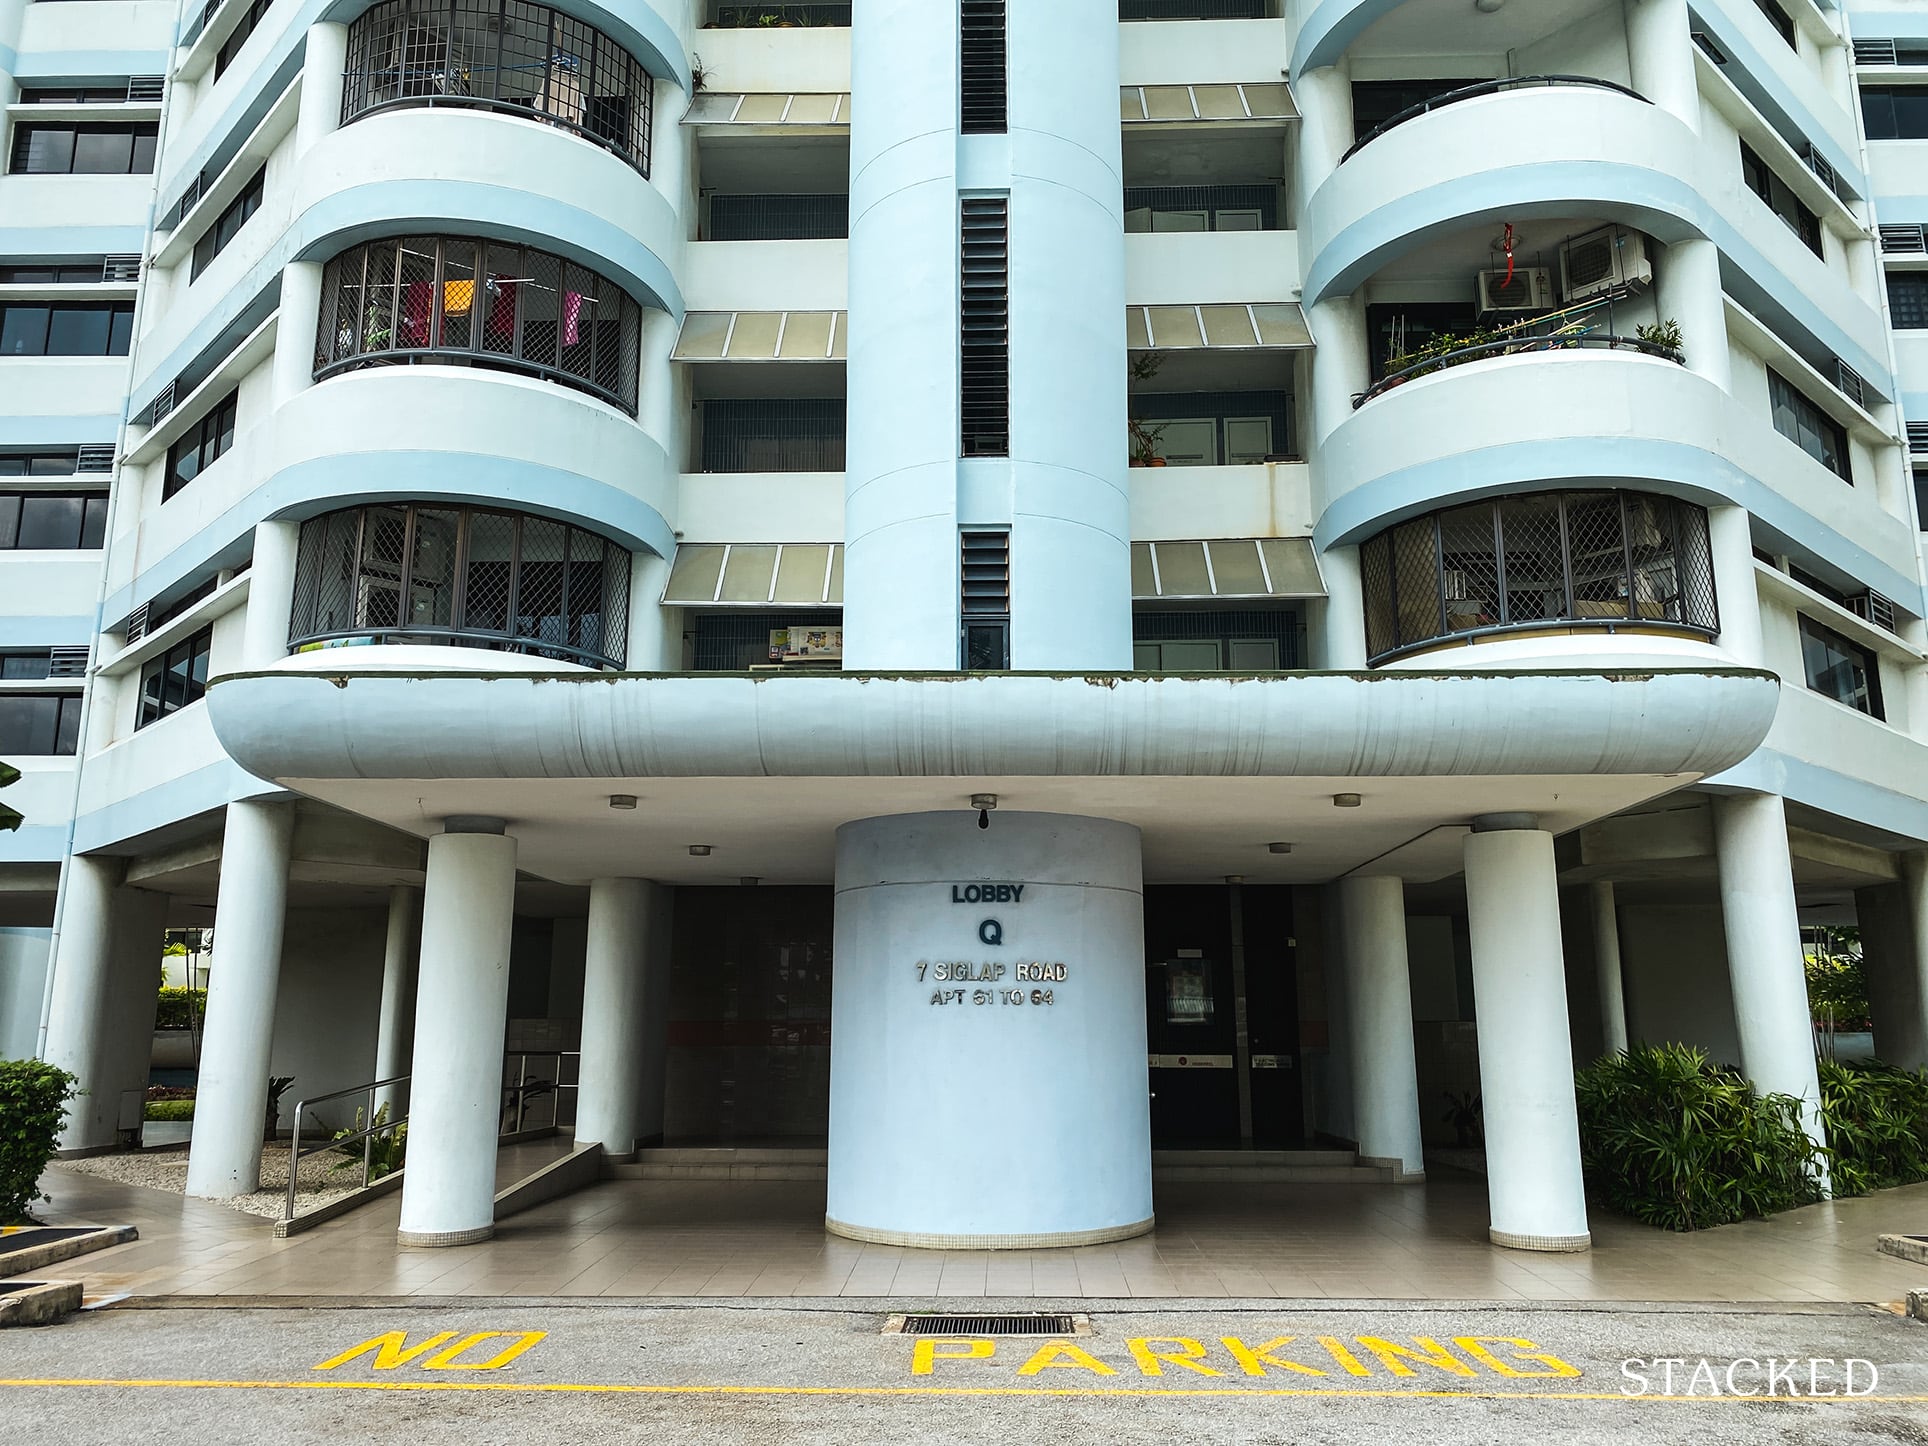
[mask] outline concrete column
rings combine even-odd
[[[45,1059],[77,1076],[81,1095],[72,1104],[59,1141],[61,1150],[98,1150],[117,1143],[123,1094],[146,1087],[167,900],[164,896],[119,886],[125,862],[117,858],[76,855],[68,861],[61,932],[55,944]]]
[[[1298,211],[1296,219],[1302,222],[1307,202],[1337,167],[1354,141],[1354,118],[1349,64],[1342,59],[1338,64],[1305,71],[1294,81],[1293,92],[1301,111],[1297,173]]]
[[[277,409],[313,383],[318,346],[317,330],[319,323],[323,264],[319,262],[291,261],[283,268],[274,354],[271,372],[271,399]]]
[[[1573,1252],[1590,1246],[1580,1152],[1553,841],[1529,813],[1477,818],[1465,844],[1465,873],[1487,1155],[1491,1240],[1514,1249]]]
[[[1628,1050],[1628,1035],[1614,883],[1598,879],[1589,886],[1595,960],[1604,1053],[1608,1057]]]
[[[1806,993],[1804,950],[1800,936],[1783,800],[1775,794],[1714,795],[1712,809],[1727,955],[1743,1071],[1759,1092],[1788,1094],[1802,1101],[1802,1123],[1815,1143],[1825,1145],[1811,1016]]]
[[[578,1144],[600,1143],[612,1159],[632,1158],[641,1139],[661,1133],[660,1098],[656,1101],[654,1129],[643,1118],[646,1092],[659,1097],[666,1038],[667,951],[651,917],[667,907],[667,890],[635,877],[592,880],[585,961],[581,1079],[575,1137]]]
[[[493,1206],[515,880],[516,843],[498,819],[450,819],[447,831],[430,839],[422,924],[408,1159],[397,1239],[405,1246],[454,1246],[487,1239],[493,1232]]]
[[[1717,506],[1708,508],[1710,542],[1720,625],[1719,646],[1740,664],[1758,668],[1766,666],[1750,519],[1745,507]]]
[[[225,1198],[258,1189],[274,1018],[281,960],[294,815],[291,803],[238,801],[227,806],[215,919],[215,945],[203,1032],[202,1053],[186,1187],[188,1195]]]
[[[1032,1248],[1123,1239],[1152,1227],[1141,845],[1137,828],[1107,819],[998,811],[980,831],[975,812],[957,810],[852,821],[838,829],[827,1205],[827,1228],[849,1238],[933,1248]]]
[[[642,311],[638,425],[669,454],[671,470],[687,470],[690,460],[687,454],[687,406],[681,405],[676,366],[671,359],[681,324],[676,316],[651,306]]]
[[[665,78],[655,80],[651,137],[650,180],[680,215],[689,209],[691,199],[689,190],[691,134],[681,123],[692,98],[674,82]]]
[[[1323,669],[1362,671],[1367,667],[1368,649],[1364,617],[1364,604],[1359,547],[1354,545],[1329,548],[1319,559],[1320,571],[1328,589],[1322,612],[1323,655],[1319,664]]]
[[[1339,882],[1345,938],[1352,1089],[1359,1154],[1366,1159],[1393,1162],[1401,1179],[1424,1179],[1403,887],[1397,876],[1346,877]]]
[[[671,560],[640,550],[632,558],[625,669],[632,672],[678,671],[683,667],[682,608],[663,606],[660,601],[670,572]]]
[[[1315,438],[1320,443],[1354,414],[1353,397],[1369,386],[1370,364],[1365,302],[1363,291],[1318,302],[1308,313],[1309,328],[1317,344],[1311,363],[1313,396],[1312,415]],[[1334,500],[1328,495],[1315,499],[1321,508]],[[1314,466],[1318,467],[1318,451],[1313,448]]]
[[[1928,1067],[1928,852],[1913,851],[1899,855],[1901,922],[1897,946],[1877,959],[1871,950],[1867,963],[1877,1055],[1885,1062],[1912,1070]],[[1869,933],[1864,929],[1864,948]]]
[[[322,138],[340,126],[348,42],[348,26],[339,22],[316,22],[308,28],[303,68],[302,89],[297,117],[294,149],[297,157],[309,150]]]
[[[300,525],[291,521],[263,520],[255,525],[253,558],[249,571],[249,595],[244,624],[242,667],[251,671],[271,667],[288,657],[291,616],[296,582],[296,570]]]
[[[375,1079],[386,1079],[408,1074],[411,1069],[415,962],[419,946],[420,891],[410,885],[397,885],[390,888],[374,1073]],[[391,1118],[404,1106],[409,1093],[406,1084],[385,1089],[377,1095],[377,1107],[388,1104]]]
[[[1681,347],[1688,369],[1725,390],[1732,390],[1732,367],[1717,248],[1713,241],[1694,239],[1675,242],[1665,247],[1656,259],[1656,303],[1658,319],[1678,322],[1682,336]]]
[[[1656,105],[1700,131],[1700,102],[1687,0],[1625,0],[1624,7],[1632,87]]]

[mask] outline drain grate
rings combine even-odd
[[[1070,1314],[1025,1313],[1021,1314],[914,1314],[890,1318],[884,1332],[918,1336],[1057,1336],[1089,1333],[1088,1317]]]

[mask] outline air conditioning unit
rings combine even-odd
[[[1509,282],[1503,269],[1480,270],[1477,280],[1478,309],[1483,314],[1493,312],[1537,312],[1551,310],[1554,304],[1550,269],[1525,267],[1515,269]]]
[[[1561,284],[1565,302],[1572,303],[1619,289],[1649,285],[1652,280],[1652,268],[1643,234],[1609,226],[1565,242],[1560,249]]]

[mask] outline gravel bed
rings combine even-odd
[[[86,1157],[54,1162],[56,1167],[137,1186],[184,1194],[189,1153],[184,1149],[166,1149]],[[297,1204],[298,1214],[356,1193],[360,1187],[360,1170],[353,1166],[335,1173],[330,1167],[344,1159],[331,1153],[304,1158],[299,1168]],[[264,1149],[260,1174],[261,1188],[253,1193],[211,1201],[249,1215],[279,1220],[286,1205],[287,1155],[285,1147],[271,1146]]]

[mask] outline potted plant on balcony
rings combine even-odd
[[[1127,422],[1130,438],[1130,465],[1134,467],[1163,467],[1169,464],[1158,452],[1158,445],[1169,423],[1148,424],[1135,418]]]

